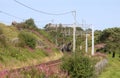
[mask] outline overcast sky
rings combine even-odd
[[[16,0],[24,4],[40,11],[42,11],[50,13],[61,13],[68,12],[76,10],[77,22],[81,24],[83,19],[86,24],[94,24],[92,25],[96,28],[94,29],[100,29],[102,30],[106,28],[116,27],[120,27],[120,0]],[[72,13],[71,13],[64,15],[49,15],[40,13],[27,8],[17,3],[13,0],[0,0],[0,11],[5,12],[18,17],[23,18],[21,19],[10,16],[7,15],[3,13],[0,13],[0,22],[7,24],[11,24],[12,20],[13,21],[21,22],[25,20],[21,20],[24,19],[33,18],[35,21],[36,25],[40,28],[44,27],[45,24],[51,22],[57,24],[61,23],[64,24],[72,24],[74,23],[74,19]],[[53,20],[55,21],[50,21]]]

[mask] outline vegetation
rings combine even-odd
[[[62,70],[68,72],[68,74],[70,77],[71,78],[94,78],[94,65],[91,59],[90,57],[89,59],[89,57],[78,54],[70,56],[66,57],[66,55],[64,59],[63,57],[63,62],[61,66]]]
[[[35,24],[33,19],[31,18],[27,20],[23,23],[25,23],[27,27],[28,28],[32,29],[37,28]]]
[[[3,33],[3,29],[0,27],[0,47],[6,47],[7,43],[6,45],[6,39]]]
[[[45,32],[49,34],[48,35],[52,36],[47,39],[49,39],[55,44],[59,47],[63,46],[64,44],[66,46],[70,43],[72,43],[73,37],[73,28],[71,27],[65,27],[61,24],[58,24],[57,26],[53,24],[53,25],[51,23],[47,24],[44,28],[46,28],[43,30],[47,31]],[[85,47],[85,34],[84,30],[80,27],[76,27],[76,47],[78,52],[80,50],[80,46],[83,45],[82,48],[83,50]]]
[[[20,78],[18,77],[23,78],[45,78],[45,74],[41,72],[35,68],[34,67],[28,70],[25,69],[20,71],[14,72],[11,71],[6,77],[9,78]],[[13,74],[14,74],[14,75],[13,76]]]
[[[55,45],[49,41],[48,40],[46,37],[41,37],[43,36],[42,32],[41,35],[38,31],[37,27],[35,25],[33,20],[31,18],[30,20],[26,20],[27,22],[18,23],[14,24],[14,26],[10,25],[12,26],[7,26],[5,25],[0,23],[0,70],[9,69],[13,69],[22,67],[32,65],[40,64],[41,62],[45,62],[49,60],[52,60],[57,59],[61,57],[61,54],[60,54],[58,49],[56,49],[53,47]],[[30,26],[29,25],[33,27],[34,28],[29,27],[31,28],[26,28],[26,25]],[[53,46],[47,46],[49,45],[53,45]],[[50,48],[50,53],[48,49]],[[32,23],[29,22],[32,21]],[[35,31],[37,33],[34,33]],[[19,27],[20,29],[17,28]],[[24,47],[19,47],[22,46]],[[33,31],[34,29],[34,32]]]
[[[58,76],[54,74],[47,76],[46,75],[46,74],[38,69],[34,68],[36,67],[31,67],[31,69],[22,69],[19,71],[15,71],[17,72],[10,71],[8,75],[7,74],[6,78],[60,78]]]
[[[103,72],[102,71],[101,76],[100,74],[98,78],[120,78],[120,68],[119,70],[120,62],[119,63],[120,59],[119,57],[112,58],[110,54],[108,57],[108,59],[109,61],[107,66]],[[118,54],[117,55],[118,57]]]
[[[100,42],[100,37],[102,33],[102,31],[98,30],[96,30],[94,36],[95,34],[95,44],[99,44]]]
[[[29,19],[28,19],[25,21],[20,23],[12,24],[15,25],[19,30],[26,29],[37,30],[38,29],[34,22],[35,21],[31,18]]]
[[[102,72],[100,76],[97,77],[100,78],[119,78],[120,76],[120,69],[119,71],[120,61],[119,63],[120,59],[120,44],[119,46],[120,42],[120,28],[115,28],[117,27],[113,28],[109,28],[99,32],[97,32],[98,34],[96,37],[97,43],[104,43],[105,45],[105,47],[104,47],[98,50],[100,50],[100,51],[108,54],[108,61],[109,61],[107,66],[103,72]],[[112,56],[111,54],[112,52]],[[115,57],[116,56],[118,57]]]
[[[30,65],[35,65],[41,63],[46,56],[50,60],[54,60],[53,59],[53,55],[54,56],[58,54],[58,48],[57,50],[54,44],[58,45],[57,46],[57,47],[61,47],[62,45],[67,44],[72,42],[72,31],[73,31],[71,27],[63,27],[60,23],[58,27],[48,27],[53,24],[47,24],[45,27],[45,29],[38,29],[34,22],[34,20],[30,18],[30,19],[27,20],[23,22],[14,24],[14,26],[7,26],[3,24],[0,24],[0,70],[8,69],[12,69]],[[81,54],[73,54],[71,53],[70,55],[63,57],[63,62],[61,66],[61,69],[66,72],[68,72],[68,75],[72,78],[95,78],[94,69],[95,62],[100,61],[98,60],[97,60],[93,62],[91,57],[87,57],[87,56],[88,55],[83,53],[85,48],[85,33],[87,33],[89,34],[88,39],[88,49],[91,49],[91,29],[83,30],[82,28],[78,27],[75,29],[77,30],[76,35],[76,53],[77,51],[80,52],[81,50]],[[95,31],[95,44],[105,43],[105,47],[98,49],[101,52],[103,52],[107,54],[110,53],[112,53],[112,57],[108,56],[109,63],[107,67],[100,76],[100,78],[115,78],[120,77],[119,72],[120,74],[119,65],[119,58],[114,56],[116,55],[120,57],[120,45],[119,47],[120,41],[120,28],[109,28],[102,31],[98,31],[100,30]],[[41,72],[37,71],[39,70],[33,69],[29,71],[24,71],[20,73],[22,76],[22,78],[26,77],[31,78],[41,77],[45,77],[45,74],[38,74]],[[57,56],[56,58],[58,59],[59,57]],[[52,57],[51,59],[48,57],[51,57]],[[94,59],[98,59],[98,56],[97,58]],[[82,47],[82,49],[79,48]],[[114,59],[112,58],[113,56],[114,58]]]
[[[27,46],[34,49],[36,46],[36,41],[35,37],[31,34],[27,32],[20,32],[18,36],[20,44],[20,46],[25,47],[23,46]]]
[[[110,28],[106,29],[102,32],[100,32],[100,35],[99,35],[97,40],[100,40],[97,42],[101,43],[105,43],[107,45],[105,47],[101,49],[103,52],[113,53],[113,57],[115,57],[115,53],[116,53],[120,54],[120,45],[119,47],[120,41],[120,33],[119,35],[120,31],[120,28]]]
[[[105,47],[100,48],[99,51],[101,52],[108,53],[112,53],[112,57],[111,58],[111,55],[110,54],[108,58],[109,62],[106,68],[100,76],[101,77],[97,76],[100,78],[118,78],[120,77],[119,72],[120,74],[120,70],[117,69],[119,69],[119,65],[118,61],[119,61],[120,54],[119,50],[120,52],[120,45],[119,47],[120,41],[120,33],[119,35],[120,31],[120,28],[116,28],[117,27],[113,28],[109,28],[102,31],[95,31],[95,44],[97,44],[104,43],[105,45]],[[71,78],[75,77],[79,78],[83,78],[78,76],[80,76],[80,72],[79,71],[81,70],[76,70],[82,68],[82,65],[77,63],[76,63],[78,59],[76,58],[78,57],[69,56],[71,57],[67,57],[63,59],[67,61],[63,61],[62,68],[63,70],[68,72],[68,73],[71,77]],[[83,63],[86,68],[88,66],[85,66],[84,61]],[[78,58],[81,59],[83,58],[80,58],[81,56]],[[115,57],[115,55],[117,56],[119,57]],[[84,71],[81,72],[84,73]],[[117,72],[117,73],[114,72],[118,71]],[[78,71],[79,73],[79,74],[77,73]],[[112,58],[113,57],[114,57],[114,59]],[[85,69],[84,67],[83,70]],[[82,77],[85,78],[87,77]],[[81,60],[80,62],[82,62]],[[83,73],[82,75],[84,75]],[[115,77],[114,75],[115,73]],[[88,77],[90,78],[90,76]],[[73,60],[74,59],[76,60]]]

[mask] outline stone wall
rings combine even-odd
[[[95,65],[95,69],[96,75],[99,75],[103,70],[106,66],[108,62],[108,60],[106,59],[104,59],[102,60],[96,63],[98,64]]]

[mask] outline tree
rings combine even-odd
[[[28,18],[25,22],[17,23],[15,25],[19,30],[28,29],[33,29],[37,30],[38,29],[34,22],[34,21],[31,17],[29,20]]]
[[[25,22],[25,24],[26,24],[28,28],[37,28],[35,24],[33,19],[31,17],[29,20],[28,18]]]
[[[120,44],[119,46],[120,42],[120,28],[114,27],[116,28],[110,28],[106,29],[101,33],[100,38],[100,42],[102,42],[106,44],[105,49],[106,47],[108,52],[113,52],[113,56],[112,54],[113,58],[118,51],[119,50],[120,52]]]
[[[85,32],[90,33],[93,31],[91,30],[93,29],[89,28],[85,30]]]
[[[44,28],[45,28],[46,32],[47,31],[51,30],[51,27],[49,27],[53,24],[49,23],[47,24],[46,24]]]
[[[100,36],[102,33],[102,31],[98,30],[96,30],[94,36],[95,34],[95,44],[101,43],[100,42]]]
[[[76,30],[78,31],[82,31],[84,30],[80,27],[76,27]]]

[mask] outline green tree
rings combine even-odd
[[[26,20],[25,21],[25,22],[18,23],[15,25],[19,30],[28,29],[33,29],[37,30],[38,29],[36,25],[35,24],[34,20],[31,18]]]
[[[114,27],[116,28],[109,28],[104,30],[100,36],[100,42],[105,43],[106,44],[105,48],[107,48],[107,52],[113,52],[114,56],[116,52],[117,54],[118,51],[116,50],[120,50],[120,45],[119,47],[120,41],[120,28]]]
[[[27,26],[27,27],[32,29],[33,28],[37,28],[35,24],[33,19],[31,17],[29,20],[28,18],[25,22],[25,23]]]
[[[102,33],[102,31],[98,30],[96,30],[94,36],[95,34],[95,44],[101,43],[100,42],[100,37]]]

